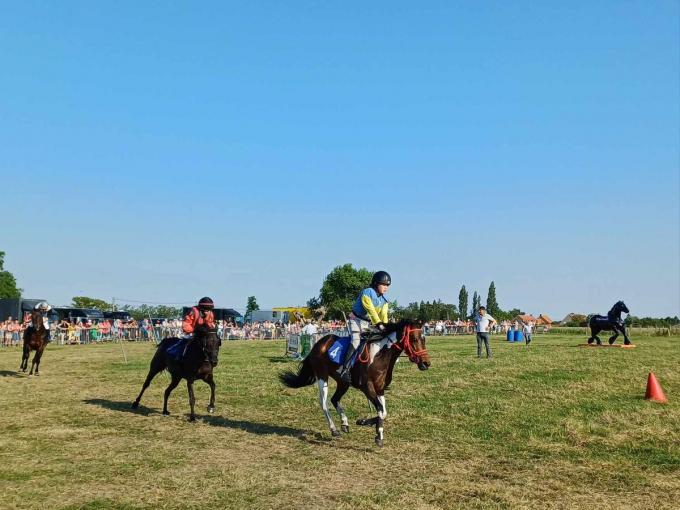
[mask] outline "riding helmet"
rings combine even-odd
[[[379,271],[373,274],[371,283],[371,287],[375,288],[379,285],[391,285],[391,278],[389,274],[385,271]]]
[[[213,309],[214,305],[213,300],[209,297],[204,297],[199,300],[198,305],[199,308],[208,309]]]

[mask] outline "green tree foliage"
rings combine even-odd
[[[13,274],[4,270],[4,262],[5,252],[0,251],[0,298],[21,298],[21,289],[17,288],[16,280]]]
[[[473,317],[477,314],[479,309],[481,305],[481,298],[476,291],[473,294],[472,308],[470,316]]]
[[[497,302],[496,295],[496,289],[494,281],[492,281],[489,287],[487,298],[486,306],[487,312],[495,318],[496,318],[496,315],[499,315],[500,309]]]
[[[113,305],[105,301],[100,299],[83,296],[73,296],[71,306],[75,308],[79,308],[96,309],[102,311],[109,311],[113,310]]]
[[[640,318],[635,316],[629,315],[624,321],[627,326],[640,327],[668,327],[680,325],[680,319],[678,316],[672,317],[660,318],[644,317]]]
[[[255,296],[249,296],[247,299],[247,303],[245,316],[249,316],[252,312],[260,309]]]
[[[418,319],[423,321],[442,320],[454,320],[459,318],[458,310],[455,305],[443,303],[441,300],[434,300],[431,302],[413,302],[404,307],[399,307],[395,301],[390,308],[394,319]]]
[[[459,304],[458,309],[463,317],[460,318],[465,320],[465,316],[468,308],[468,292],[464,284],[460,289],[459,296]]]
[[[164,318],[169,319],[180,318],[182,313],[182,309],[178,307],[174,307],[163,305],[154,306],[145,304],[135,307],[128,305],[121,306],[121,310],[126,311],[136,320],[142,320],[146,318]]]
[[[335,267],[326,277],[322,285],[317,303],[324,307],[326,311],[326,317],[330,319],[343,319],[342,312],[348,313],[351,309],[353,302],[362,290],[370,285],[372,274],[368,269],[363,268],[357,269],[348,263],[344,265]]]

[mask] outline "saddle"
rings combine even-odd
[[[190,339],[188,338],[180,338],[165,348],[166,352],[174,359],[177,361],[182,361],[185,353],[186,347]]]

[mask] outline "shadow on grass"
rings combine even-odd
[[[0,377],[21,377],[23,376],[19,372],[7,370],[0,370]]]
[[[128,401],[113,401],[105,399],[98,399],[86,399],[82,401],[86,404],[94,405],[111,410],[146,416],[154,414],[159,414],[159,412],[150,408],[141,405],[136,409],[132,409],[132,400]]]
[[[266,356],[267,359],[272,363],[289,363],[295,361],[300,361],[286,356]]]
[[[276,425],[265,423],[261,423],[245,420],[234,420],[221,416],[206,415],[201,418],[208,425],[228,428],[237,430],[241,430],[258,435],[275,435],[299,438],[308,433],[304,430],[285,426]]]

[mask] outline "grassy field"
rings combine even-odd
[[[383,508],[678,508],[680,497],[680,337],[638,339],[636,350],[576,348],[582,338],[537,335],[531,348],[493,338],[494,360],[477,360],[472,336],[428,340],[433,366],[425,373],[403,359],[396,367],[393,386],[387,393],[388,411],[384,449],[373,446],[374,429],[352,426],[350,434],[331,439],[317,402],[316,389],[284,390],[276,379],[277,372],[296,365],[282,357],[283,341],[228,342],[222,350],[216,378],[218,390],[216,415],[205,416],[209,388],[197,383],[199,422],[189,424],[186,385],[180,385],[171,396],[169,418],[160,415],[167,374],[160,375],[146,394],[138,411],[129,407],[140,388],[154,347],[149,344],[125,344],[129,362],[124,364],[120,345],[48,346],[39,378],[16,374],[21,352],[14,348],[0,350],[0,507],[5,508],[133,509],[140,508]],[[642,400],[648,371],[656,373],[671,403],[663,405]],[[352,421],[367,414],[367,402],[357,391],[350,391],[343,401]]]

